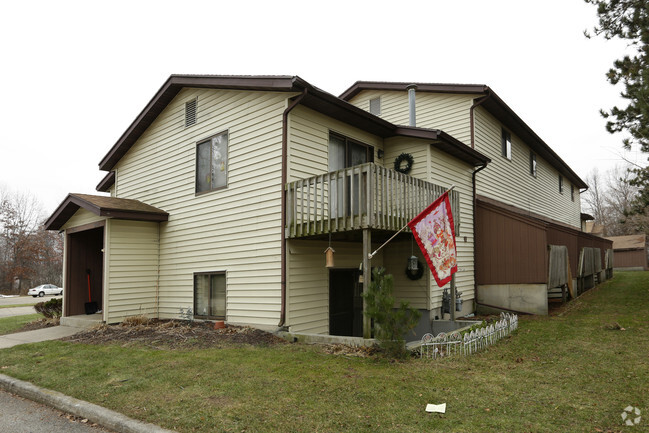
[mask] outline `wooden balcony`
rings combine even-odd
[[[370,163],[364,164],[295,181],[287,184],[287,224],[284,235],[288,238],[296,238],[316,236],[332,233],[368,229],[398,231],[443,193],[450,185],[443,187]],[[452,211],[455,216],[455,230],[459,234],[459,193],[452,189],[450,196]]]

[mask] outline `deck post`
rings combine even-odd
[[[371,262],[369,256],[371,252],[371,230],[366,228],[363,231],[363,294],[367,294],[369,290],[369,285],[371,282]],[[363,338],[367,339],[371,338],[371,320],[366,314],[367,306],[367,302],[365,298],[363,300]]]

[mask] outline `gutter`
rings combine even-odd
[[[471,143],[471,148],[475,150],[475,134],[474,109],[482,104],[490,98],[492,94],[488,88],[486,88],[487,95],[476,100],[470,108],[470,131],[471,135],[470,139]]]
[[[291,110],[300,103],[307,93],[307,88],[304,86],[302,94],[296,97],[290,105],[284,111],[282,117],[282,162],[281,185],[281,277],[281,303],[280,320],[277,327],[283,327],[285,323],[286,313],[286,250],[287,242],[285,234],[286,220],[286,188],[288,169],[288,116]]]

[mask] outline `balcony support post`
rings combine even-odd
[[[366,228],[363,231],[363,294],[367,294],[369,290],[369,285],[371,282],[371,263],[370,259],[371,247],[371,230]],[[367,339],[371,338],[371,319],[366,315],[367,307],[367,302],[364,297],[363,302],[363,337]]]

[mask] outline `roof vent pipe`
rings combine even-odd
[[[415,95],[415,91],[417,87],[414,83],[407,86],[408,93],[409,109],[409,126],[416,126],[416,112]]]

